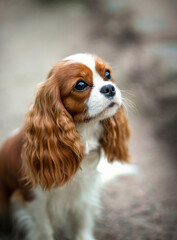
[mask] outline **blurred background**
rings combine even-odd
[[[0,144],[12,130],[19,127],[23,124],[24,116],[35,95],[36,85],[45,80],[48,73],[56,62],[69,55],[80,52],[89,52],[97,55],[104,59],[112,66],[114,75],[118,85],[122,89],[132,133],[130,144],[130,150],[132,155],[130,168],[118,171],[116,177],[104,184],[101,194],[102,214],[96,224],[95,234],[98,240],[177,240],[177,164],[176,160],[177,148],[177,0],[169,0],[73,0],[0,0]],[[6,233],[1,231],[0,239],[13,239],[13,235],[10,230]]]

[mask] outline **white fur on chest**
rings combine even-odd
[[[68,222],[68,215],[75,215],[80,214],[85,211],[85,207],[88,205],[93,205],[97,210],[98,204],[98,197],[100,181],[99,174],[97,170],[97,166],[99,162],[100,158],[99,140],[101,136],[103,129],[100,123],[96,123],[80,124],[76,126],[79,133],[81,137],[81,139],[85,146],[85,152],[86,154],[83,160],[80,168],[76,174],[70,182],[62,187],[57,189],[51,190],[48,197],[48,202],[50,218],[55,229],[55,223],[61,222],[61,218],[64,225]]]
[[[90,122],[92,123],[77,124],[76,127],[81,137],[81,139],[85,146],[85,151],[86,155],[88,155],[90,151],[97,149],[99,146],[99,141],[101,136],[103,132],[103,128],[100,122]]]

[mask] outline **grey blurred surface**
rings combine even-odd
[[[0,143],[14,129],[22,125],[24,116],[34,97],[37,84],[44,80],[53,65],[67,55],[79,52],[90,52],[98,55],[110,63],[119,87],[124,90],[123,94],[126,99],[127,110],[132,132],[130,147],[132,157],[131,162],[139,166],[140,171],[137,175],[120,177],[103,188],[101,198],[103,209],[102,214],[96,225],[96,233],[97,239],[114,240],[167,240],[177,240],[177,193],[176,189],[177,175],[176,151],[177,135],[177,53],[177,2],[172,0],[150,1],[131,0],[121,1],[116,0],[106,1],[46,1],[8,0],[0,2],[0,119]],[[9,230],[9,234],[0,235],[0,239],[14,239]]]

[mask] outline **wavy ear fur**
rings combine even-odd
[[[78,169],[84,156],[84,149],[72,118],[63,105],[60,97],[59,88],[59,84],[57,80],[52,78],[50,73],[48,80],[40,85],[36,97],[34,104],[27,114],[26,117],[24,129],[24,141],[22,149],[22,157],[27,179],[35,186],[40,185],[44,189],[60,186],[68,182]]]
[[[114,162],[112,161],[116,159],[121,161],[128,162],[129,158],[128,146],[128,142],[130,135],[130,131],[128,121],[124,112],[124,110],[123,106],[121,106],[117,113],[112,117],[108,119],[103,120],[102,122],[104,129],[103,137],[102,138],[100,142],[108,159],[109,162]]]

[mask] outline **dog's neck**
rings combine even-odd
[[[103,132],[103,128],[100,122],[96,121],[98,122],[92,122],[80,124],[76,124],[77,131],[78,131],[81,137],[81,139],[85,147],[85,152],[87,156],[91,151],[98,149],[100,145],[99,141]]]

